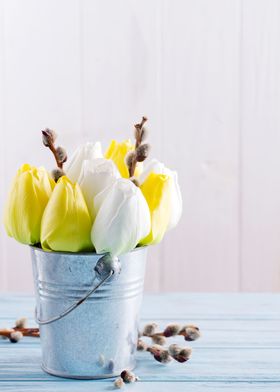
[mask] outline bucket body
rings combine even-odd
[[[146,259],[147,248],[142,247],[120,256],[121,271],[116,279],[106,282],[94,293],[70,313],[64,317],[46,325],[40,325],[40,332],[42,352],[42,367],[46,372],[58,376],[70,378],[82,378],[87,379],[112,377],[120,374],[123,369],[134,369],[138,334],[138,317],[142,299]],[[46,252],[39,248],[31,247],[34,283],[36,299],[37,312],[42,320],[53,318],[78,301],[91,289],[96,279],[94,269],[97,261],[103,256],[91,253]]]

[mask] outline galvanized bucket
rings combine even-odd
[[[135,365],[135,357],[138,335],[138,317],[142,298],[147,248],[141,247],[121,256],[110,263],[110,256],[86,253],[46,252],[39,248],[31,247],[32,262],[36,301],[36,309],[35,316],[40,328],[42,355],[42,367],[44,371],[53,375],[70,378],[89,379],[113,377],[119,374],[123,369],[133,369]]]

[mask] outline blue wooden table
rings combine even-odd
[[[122,390],[158,392],[183,391],[280,391],[280,294],[191,294],[176,293],[160,295],[146,295],[143,302],[142,323],[155,321],[162,327],[171,322],[194,323],[198,325],[203,333],[201,339],[192,343],[193,353],[191,360],[183,364],[173,362],[169,365],[165,366],[153,360],[149,353],[138,353],[138,363],[135,373],[141,378],[139,382],[125,386]],[[71,380],[56,378],[46,374],[40,369],[40,351],[39,338],[25,338],[17,344],[12,344],[5,340],[0,340],[0,391],[59,391],[77,392],[90,391],[109,391],[114,389],[112,380],[88,381]],[[30,325],[36,326],[32,320],[34,309],[34,301],[32,297],[4,295],[0,296],[0,327],[11,327],[14,321],[22,315],[30,318]]]

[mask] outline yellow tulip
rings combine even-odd
[[[8,235],[14,238],[18,241],[25,244],[37,244],[40,240],[40,235],[41,219],[45,208],[51,195],[53,189],[55,185],[54,181],[50,178],[47,172],[44,168],[39,168],[33,167],[28,164],[24,164],[18,171],[12,185],[5,211],[4,225]]]
[[[41,229],[41,245],[44,250],[63,251],[75,252],[92,250],[93,246],[90,237],[92,224],[88,209],[81,190],[78,184],[73,184],[65,175],[58,180],[56,185],[43,215]]]
[[[167,175],[160,174],[150,173],[146,179],[143,183],[140,188],[146,200],[149,207],[151,218],[151,230],[149,234],[143,239],[140,242],[141,245],[146,245],[155,244],[161,241],[168,227],[171,211],[171,191],[172,179]]]
[[[134,150],[135,149],[134,145],[129,141],[131,140],[124,140],[126,141],[120,143],[115,140],[112,140],[105,154],[105,159],[110,159],[114,162],[123,178],[129,178],[129,173],[127,165],[125,160],[128,153],[129,152]],[[142,165],[141,163],[137,163],[137,164],[134,175],[136,176],[140,175],[140,174],[142,170]]]

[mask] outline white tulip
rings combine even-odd
[[[93,219],[95,218],[94,200],[95,196],[110,186],[115,182],[117,178],[120,178],[120,174],[118,170],[113,161],[102,158],[96,159],[83,161],[81,172],[79,177],[78,182],[81,188],[86,202],[90,213]]]
[[[155,159],[152,159],[144,166],[144,170],[138,178],[140,185],[144,182],[148,175],[152,172],[156,174],[164,174],[170,176],[173,180],[171,190],[171,211],[169,223],[167,230],[171,229],[177,225],[181,217],[182,213],[182,198],[180,188],[178,182],[178,177],[177,172],[166,168],[164,164]]]
[[[151,229],[151,222],[149,208],[145,199],[140,189],[127,179],[121,178],[115,181],[112,186],[103,191],[103,200],[98,210],[91,232],[91,238],[97,253],[109,252],[113,255],[119,255],[128,252],[136,247],[140,240],[147,236]]]
[[[103,158],[102,150],[100,142],[92,143],[87,141],[87,143],[77,148],[73,155],[70,159],[68,165],[66,169],[66,174],[69,179],[73,182],[77,182],[80,176],[84,160],[92,160],[98,158]]]

